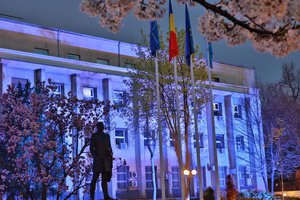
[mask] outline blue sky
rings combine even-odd
[[[7,15],[18,17],[20,21],[31,23],[53,28],[58,28],[70,31],[127,42],[137,42],[140,38],[140,30],[149,31],[149,21],[138,21],[132,14],[124,20],[120,32],[116,33],[112,33],[100,26],[96,18],[92,18],[85,14],[80,12],[79,7],[81,0],[6,0],[0,0],[0,17]],[[225,41],[213,42],[214,61],[252,68],[255,68],[257,80],[265,83],[279,81],[281,74],[281,63],[293,61],[299,69],[300,67],[300,51],[289,54],[286,58],[277,58],[267,53],[260,53],[255,50],[250,42],[240,46],[231,47],[226,45]],[[206,56],[206,42],[197,29],[198,17],[203,13],[203,9],[199,6],[190,9],[190,15],[194,40],[194,43],[200,46],[200,51]],[[173,9],[176,27],[180,29],[184,27],[184,6],[173,2]],[[158,21],[159,25],[163,27],[163,31],[166,32],[168,28],[168,17],[166,14],[164,18]]]

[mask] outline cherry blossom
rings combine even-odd
[[[294,51],[300,50],[300,1],[296,0],[222,0],[213,2],[206,0],[176,0],[182,4],[186,3],[192,6],[202,6],[207,10],[203,17],[199,16],[199,22],[198,24],[199,30],[208,41],[226,40],[229,45],[239,45],[244,43],[248,40],[252,42],[255,49],[262,52],[268,52],[274,55],[282,57]],[[165,14],[166,0],[82,0],[81,5],[81,10],[91,16],[99,18],[99,23],[103,26],[114,32],[118,31],[122,21],[132,10],[138,19],[148,20],[161,18]]]

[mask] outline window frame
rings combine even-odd
[[[223,134],[216,134],[216,148],[219,149],[224,149],[225,147],[225,135]],[[220,145],[221,144],[222,145],[218,146],[218,141]],[[221,138],[220,139],[220,140],[217,139]]]
[[[97,64],[109,65],[110,61],[109,63],[109,59],[99,58],[97,58],[96,61]],[[102,63],[102,61],[103,61],[103,62]]]
[[[34,47],[33,52],[33,53],[41,55],[49,55],[49,50],[44,48]]]
[[[152,166],[145,166],[145,182],[146,190],[153,190],[153,181],[152,170]],[[155,178],[157,184],[157,166],[154,166],[155,170]],[[149,180],[147,177],[148,174],[150,178],[151,177]],[[147,169],[150,169],[150,171],[147,171]],[[150,188],[148,184],[152,185],[150,186]]]
[[[96,100],[97,98],[97,89],[96,87],[84,86],[82,88],[83,100]],[[92,90],[92,95],[89,97],[85,95],[84,90],[85,89],[90,89],[91,92]]]
[[[116,176],[117,190],[121,191],[120,190],[124,191],[128,189],[129,187],[129,166],[121,166],[117,168],[117,178]],[[120,188],[120,184],[125,184],[125,187]],[[125,178],[126,179],[119,179],[123,174]]]
[[[121,146],[122,143],[123,143],[127,144],[127,148],[124,149],[127,149],[128,147],[128,129],[122,128],[115,128],[114,137],[115,135],[115,144],[118,149],[122,149]],[[123,133],[123,135],[121,136],[118,135],[117,137],[116,132],[118,131],[119,131]],[[123,142],[117,142],[117,140],[121,140],[119,139],[123,140]]]
[[[71,53],[66,53],[66,57],[67,59],[76,60],[80,61],[81,60],[81,56],[79,54]]]
[[[200,148],[204,148],[204,134],[203,133],[199,133],[199,144]],[[193,144],[195,145],[193,145],[195,149],[196,147],[196,136],[194,133],[193,138]]]

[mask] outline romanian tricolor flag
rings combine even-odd
[[[169,0],[169,33],[170,31],[169,40],[169,61],[171,61],[173,57],[176,57],[179,53],[178,45],[177,40],[175,28],[173,12],[172,7],[171,0]]]

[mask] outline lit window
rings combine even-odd
[[[28,79],[27,79],[12,77],[12,87],[13,85],[16,89],[16,87],[21,87],[21,89],[24,89],[26,84],[30,84]]]
[[[96,61],[98,64],[109,65],[109,60],[105,59],[99,59],[101,58],[97,59],[97,61]]]
[[[174,134],[170,134],[170,140],[169,138],[170,142],[170,146],[173,147],[174,147],[176,139],[175,141],[175,135]]]
[[[222,116],[222,103],[213,103],[213,106],[214,116]]]
[[[127,149],[128,147],[128,133],[127,129],[115,129],[115,143],[119,149]]]
[[[150,166],[145,166],[145,177],[146,185],[146,189],[153,189],[153,180],[152,167]],[[156,178],[157,176],[157,166],[154,166],[155,174],[155,180],[158,178]]]
[[[203,134],[204,133],[200,133],[199,136],[200,137],[199,142],[200,148],[204,148]],[[196,148],[196,135],[192,136],[195,138],[193,138],[194,140],[194,148]]]
[[[49,55],[49,53],[48,49],[36,48],[34,48],[33,53],[44,55]]]
[[[237,136],[236,138],[236,142],[237,150],[244,150],[245,148],[244,140],[244,136]]]
[[[125,91],[115,90],[113,92],[113,102],[117,109],[125,105],[125,98],[126,94]]]
[[[80,60],[80,55],[68,53],[66,54],[66,58],[74,60]]]
[[[92,100],[96,99],[96,88],[88,87],[83,87],[83,99],[86,100]]]
[[[127,190],[128,186],[128,181],[129,175],[128,177],[129,171],[129,166],[122,166],[117,168],[117,189],[120,190]]]
[[[224,166],[219,166],[219,175],[220,187],[224,188],[226,185],[226,167]]]
[[[64,84],[62,83],[53,83],[54,88],[55,87],[53,91],[52,90],[52,94],[59,95],[60,96],[64,94]]]
[[[153,144],[153,141],[154,143],[156,138],[155,137],[155,133],[152,129],[151,133],[144,133],[144,146],[147,146]]]
[[[241,105],[233,105],[233,114],[234,118],[242,118],[242,110]]]
[[[222,134],[216,134],[216,147],[220,149],[225,148],[224,139],[224,135]]]

